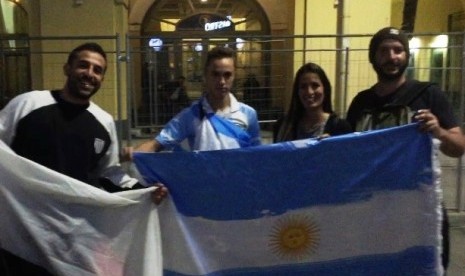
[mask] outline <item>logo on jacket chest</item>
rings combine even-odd
[[[99,138],[95,138],[94,143],[94,149],[96,154],[98,154],[102,153],[103,150],[105,145],[105,141]]]

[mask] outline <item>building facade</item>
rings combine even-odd
[[[179,77],[184,76],[188,97],[192,100],[202,95],[202,78],[204,58],[208,49],[217,45],[227,45],[237,50],[237,72],[235,90],[237,97],[259,110],[260,125],[265,129],[286,110],[291,97],[290,92],[295,71],[305,62],[312,61],[320,64],[327,72],[333,86],[333,98],[335,110],[343,116],[351,100],[358,91],[365,89],[375,83],[376,77],[368,61],[368,45],[371,35],[384,26],[400,27],[408,22],[413,36],[410,42],[412,58],[407,73],[409,77],[438,82],[451,100],[459,119],[464,122],[465,88],[463,83],[464,61],[465,0],[372,0],[296,0],[292,1],[272,0],[0,0],[2,20],[0,56],[0,106],[4,105],[14,96],[29,90],[60,89],[64,82],[63,65],[70,50],[82,42],[91,40],[100,43],[108,51],[108,68],[103,86],[93,100],[113,115],[119,123],[122,137],[132,129],[157,129],[177,111],[178,106],[163,103],[163,98]],[[465,188],[462,182],[463,167],[460,162],[445,160],[446,182],[452,188],[444,190],[446,201],[451,208],[465,209]],[[417,2],[416,11],[406,22],[404,11],[407,2]]]
[[[121,51],[120,56],[125,55],[127,46],[131,46],[132,54],[131,81],[135,103],[143,100],[143,88],[148,74],[153,74],[147,65],[155,58],[160,69],[154,79],[157,85],[174,80],[181,75],[185,75],[193,97],[201,93],[201,70],[204,53],[215,44],[227,44],[239,50],[238,87],[244,83],[249,76],[255,76],[262,87],[268,87],[269,104],[284,110],[290,98],[286,92],[291,85],[293,72],[305,61],[317,61],[327,70],[336,89],[335,106],[341,114],[356,92],[374,82],[374,75],[368,63],[364,69],[360,63],[352,62],[345,69],[343,62],[346,58],[340,49],[364,49],[368,47],[369,36],[353,42],[348,39],[325,38],[329,35],[340,35],[371,34],[380,28],[389,25],[398,27],[402,25],[405,0],[388,0],[366,1],[300,0],[290,1],[268,0],[74,0],[67,1],[47,0],[0,0],[3,16],[4,37],[14,37],[16,41],[7,40],[2,47],[4,64],[2,74],[3,78],[3,101],[7,101],[11,96],[29,89],[59,88],[62,84],[63,76],[62,70],[63,56],[38,54],[52,52],[66,52],[83,40],[93,39],[98,40],[118,34],[122,40],[129,36],[129,45],[108,39],[101,43],[110,51]],[[465,27],[462,20],[465,0],[447,0],[439,2],[432,0],[418,0],[413,33],[443,33],[462,31]],[[116,115],[115,103],[119,100],[114,90],[120,84],[124,95],[128,82],[124,73],[116,77],[118,59],[112,61],[103,90],[111,92],[98,94],[96,100],[112,113]],[[149,44],[158,40],[164,43],[160,52],[154,53]],[[433,44],[436,36],[429,36],[421,40],[422,46]],[[418,72],[416,76],[421,79],[429,78],[428,72]],[[295,51],[291,57],[277,54],[281,51]],[[347,81],[340,76],[349,71],[351,76]],[[430,53],[429,59],[442,59]],[[274,76],[287,76],[284,81]],[[334,51],[316,51],[319,49],[333,49]],[[364,76],[364,81],[360,82],[360,75]]]

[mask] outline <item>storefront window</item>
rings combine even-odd
[[[0,24],[1,41],[0,48],[0,108],[4,106],[9,100],[18,94],[30,90],[31,85],[30,76],[29,53],[28,26],[27,14],[23,8],[18,4],[12,1],[0,0],[0,9],[1,13]]]

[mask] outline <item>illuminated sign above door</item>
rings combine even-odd
[[[218,30],[230,27],[231,25],[231,21],[227,20],[223,20],[225,21],[210,22],[206,23],[204,28],[206,32],[207,31],[211,31]]]
[[[230,18],[215,14],[203,13],[201,14],[197,14],[183,19],[178,22],[176,26],[176,31],[204,31],[208,32],[217,31],[235,31],[234,25]]]

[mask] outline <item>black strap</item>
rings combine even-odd
[[[418,96],[430,86],[433,84],[429,82],[422,82],[414,80],[410,80],[412,81],[407,81],[400,89],[397,93],[397,97],[388,105],[403,105],[407,106],[411,104]]]

